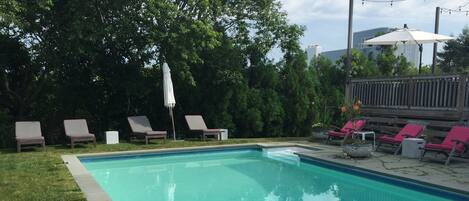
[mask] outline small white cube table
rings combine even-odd
[[[227,140],[228,138],[228,129],[220,129],[221,131],[221,135],[219,135],[219,139],[217,140]]]
[[[119,135],[118,131],[107,131],[105,132],[106,136],[106,144],[118,144],[119,142]]]
[[[372,135],[373,137],[373,150],[375,147],[376,136],[374,131],[355,131],[357,132],[353,132],[353,136],[357,135],[361,135],[361,140],[364,141],[365,141],[366,137],[366,135]]]
[[[420,158],[422,151],[422,150],[425,145],[425,140],[420,138],[405,138],[402,143],[402,152],[401,156],[409,158]]]

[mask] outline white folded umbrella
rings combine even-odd
[[[173,113],[172,109],[175,107],[176,102],[175,100],[173,86],[171,76],[170,69],[167,63],[165,63],[167,62],[163,63],[163,83],[164,99],[164,103],[165,107],[168,107],[170,111],[170,116],[172,121],[173,131],[173,137],[174,141],[176,139],[175,134],[175,129]]]

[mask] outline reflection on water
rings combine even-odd
[[[336,185],[334,185],[330,186],[330,189],[325,192],[317,194],[311,194],[304,192],[303,191],[302,200],[305,201],[322,201],[326,200],[331,201],[338,201],[340,200],[338,196],[337,195],[337,189],[338,189]]]
[[[132,158],[116,160],[92,161],[84,163],[86,167],[114,201],[220,201],[257,201],[261,200],[270,201],[296,201],[383,200],[430,200],[442,200],[442,199],[418,192],[366,179],[304,163],[298,161],[293,163],[291,159],[280,153],[280,158],[275,158],[279,153],[263,153],[259,151],[249,150],[243,151],[179,155],[162,157]]]

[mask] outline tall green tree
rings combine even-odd
[[[281,88],[283,97],[283,102],[286,116],[284,128],[286,133],[296,136],[303,136],[310,135],[311,131],[311,126],[314,120],[314,99],[315,95],[314,81],[306,76],[308,69],[306,61],[306,54],[299,46],[298,40],[303,32],[301,27],[295,26],[290,26],[285,31],[289,37],[282,41],[281,46],[285,53],[284,58],[284,64],[281,73],[281,78],[282,84]]]
[[[358,77],[362,77],[375,76],[379,74],[379,71],[376,65],[376,62],[363,54],[363,53],[358,50],[354,49],[352,49],[351,70],[351,75],[356,78]],[[347,55],[343,55],[337,62],[337,66],[345,72],[346,56]]]
[[[380,53],[376,56],[376,64],[378,68],[381,75],[384,76],[392,76],[407,75],[411,73],[412,72],[411,68],[412,68],[411,64],[408,62],[405,56],[401,55],[396,56],[394,53],[396,51],[397,47],[393,46],[381,46],[380,49],[381,49]]]
[[[321,56],[316,59],[316,62],[311,62],[310,73],[313,79],[315,78],[314,85],[317,91],[317,98],[315,99],[314,106],[317,110],[315,123],[320,123],[328,125],[332,123],[340,123],[336,122],[339,118],[338,108],[342,105],[344,100],[345,80],[345,71],[332,63],[332,62],[325,57]]]
[[[450,73],[469,72],[469,57],[467,56],[469,53],[469,27],[465,27],[460,35],[454,40],[447,41],[443,47],[443,51],[438,54],[438,65],[442,72],[446,73]]]

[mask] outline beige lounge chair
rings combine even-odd
[[[204,141],[206,140],[207,136],[213,136],[215,139],[220,140],[221,138],[221,129],[208,129],[201,115],[186,115],[185,118],[187,123],[190,130],[195,131],[202,131],[202,135],[201,136]]]
[[[42,137],[40,122],[34,121],[22,121],[20,122],[16,122],[15,125],[15,132],[17,144],[17,152],[21,152],[21,146],[24,145],[34,145],[38,144],[42,146],[43,150],[45,150],[45,141],[43,135]]]
[[[65,132],[66,136],[70,138],[71,142],[71,148],[73,149],[76,142],[85,142],[92,141],[95,148],[96,146],[96,140],[95,135],[89,132],[86,120],[84,119],[76,119],[72,120],[64,120],[64,124]]]
[[[129,138],[136,137],[143,137],[145,140],[145,144],[148,144],[149,140],[152,139],[161,139],[166,140],[167,135],[167,131],[154,131],[151,126],[150,122],[146,116],[132,116],[127,118],[132,131],[131,133],[131,137]]]

